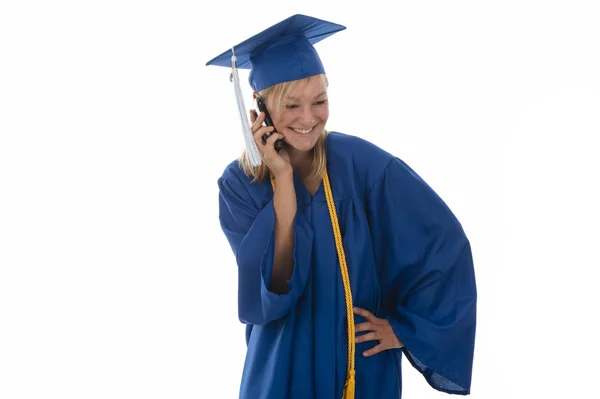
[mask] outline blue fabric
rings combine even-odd
[[[296,14],[276,24],[233,47],[237,61],[236,66],[241,69],[250,69],[249,82],[254,91],[259,91],[272,85],[284,82],[291,81],[319,74],[325,73],[325,69],[313,45],[337,32],[346,29],[344,26],[304,15]],[[205,64],[227,67],[231,67],[232,50],[230,49]]]
[[[403,354],[420,371],[431,386],[440,391],[457,394],[468,394],[470,389],[476,319],[476,287],[469,242],[459,222],[438,195],[404,162],[363,139],[342,133],[331,132],[326,140],[329,174],[349,269],[354,305],[369,310],[378,317],[387,318],[406,348],[388,350],[366,358],[361,354],[378,343],[374,341],[356,344],[356,399],[401,398],[401,366]],[[268,290],[273,261],[274,213],[270,180],[253,184],[235,162],[231,162],[219,179],[220,222],[237,260],[239,275],[239,319],[246,324],[247,352],[240,389],[240,399],[324,399],[341,398],[346,375],[347,349],[347,331],[344,292],[329,213],[322,184],[313,198],[298,178],[294,176],[298,207],[295,223],[294,269],[288,294],[278,295]],[[365,321],[359,315],[355,315],[356,325]]]

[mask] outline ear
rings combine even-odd
[[[253,92],[253,99],[256,99],[257,98],[259,94],[257,92]]]

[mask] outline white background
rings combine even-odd
[[[227,68],[205,67],[206,62],[244,39],[293,14],[303,13],[342,24],[349,28],[316,45],[330,77],[330,129],[365,137],[405,160],[433,186],[459,217],[472,241],[479,289],[478,328],[472,390],[472,398],[596,397],[600,331],[597,327],[599,244],[598,144],[591,144],[600,135],[600,16],[592,1],[421,1],[417,2],[277,1],[216,2],[209,6],[198,1],[2,1],[0,13],[0,398],[236,398],[245,351],[244,329],[237,319],[236,265],[218,222],[216,181],[226,164],[238,155],[243,143]],[[405,361],[403,398],[442,398],[448,395],[434,391]],[[246,72],[242,73],[247,106],[252,105]]]

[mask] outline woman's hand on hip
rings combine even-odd
[[[366,332],[368,333],[356,337],[356,343],[372,341],[379,341],[378,345],[362,353],[366,357],[371,356],[386,350],[391,349],[402,348],[404,345],[396,336],[388,320],[384,318],[379,318],[375,316],[367,310],[355,307],[353,312],[365,318],[367,321],[356,325],[355,330],[357,332]]]

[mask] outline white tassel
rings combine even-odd
[[[240,85],[239,76],[237,70],[236,62],[237,60],[235,56],[234,50],[232,47],[232,70],[230,78],[233,82],[234,86],[234,92],[241,121],[247,150],[250,162],[253,167],[259,166],[262,162],[256,143],[252,134],[251,127],[246,112],[246,110]]]

